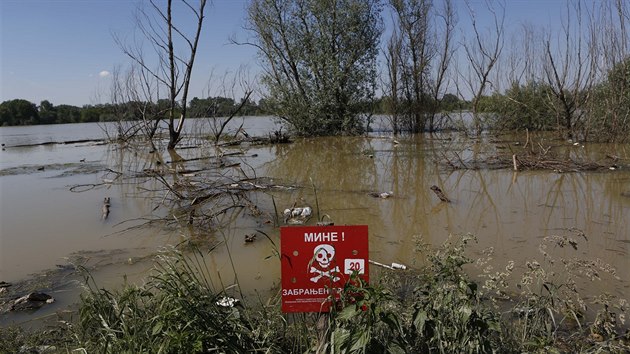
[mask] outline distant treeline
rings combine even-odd
[[[162,112],[164,119],[168,117],[168,102],[161,100],[155,104],[144,102],[129,102],[121,104],[107,104],[85,105],[81,107],[66,104],[56,105],[47,100],[42,101],[39,105],[23,99],[15,99],[2,102],[0,106],[0,126],[12,126],[27,125],[102,122],[124,120],[137,120],[142,119],[142,112],[146,110],[148,105],[153,105],[153,112]],[[257,101],[249,100],[239,109],[242,101],[237,101],[231,98],[221,97],[198,98],[194,97],[188,104],[189,117],[227,117],[237,112],[237,116],[257,116],[270,114],[264,99]],[[471,103],[460,99],[452,94],[445,94],[440,103],[440,111],[448,111],[465,110],[470,108]],[[363,111],[377,114],[388,114],[391,103],[388,96],[375,99],[373,102],[363,102]]]
[[[39,105],[23,99],[15,99],[2,102],[0,106],[0,126],[34,125],[39,124],[52,124],[98,122],[141,119],[143,112],[150,108],[155,112],[160,112],[167,119],[169,106],[167,100],[160,100],[156,103],[138,102],[128,102],[120,104],[107,104],[85,105],[81,107],[69,105],[55,105],[47,100],[42,101]],[[241,103],[230,98],[220,97],[210,97],[202,100],[196,97],[189,102],[188,109],[189,117],[215,117],[228,116],[236,112]],[[249,99],[238,111],[237,115],[248,116],[263,115],[267,114],[264,108],[264,99],[257,103]]]

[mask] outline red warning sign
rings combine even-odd
[[[330,299],[341,291],[352,273],[357,272],[361,278],[367,282],[369,278],[368,264],[368,229],[367,225],[347,226],[281,227],[281,258],[282,312],[327,312],[330,308]]]

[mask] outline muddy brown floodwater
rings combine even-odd
[[[276,250],[279,245],[279,230],[266,222],[274,213],[272,196],[279,210],[304,203],[330,216],[336,225],[365,224],[369,227],[370,259],[383,263],[401,263],[412,267],[420,265],[427,256],[414,250],[421,241],[438,247],[450,234],[473,233],[479,241],[471,247],[472,257],[481,257],[483,249],[494,249],[492,264],[497,270],[511,260],[523,271],[527,259],[541,259],[540,246],[546,236],[570,236],[578,242],[577,250],[569,247],[551,249],[557,257],[602,260],[616,269],[619,280],[602,274],[602,281],[581,284],[585,293],[609,292],[620,297],[628,297],[630,286],[630,150],[628,145],[598,144],[573,145],[569,142],[549,139],[566,157],[599,161],[615,155],[619,160],[619,168],[591,172],[527,171],[514,172],[509,169],[453,169],[442,162],[450,155],[465,160],[491,155],[523,144],[523,137],[468,139],[458,134],[422,135],[397,137],[381,136],[296,139],[293,144],[226,148],[222,152],[245,151],[234,159],[248,175],[269,177],[276,182],[300,188],[254,192],[250,197],[264,215],[254,219],[244,210],[232,226],[219,232],[194,232],[187,228],[133,227],[152,217],[169,216],[169,211],[158,207],[164,197],[151,180],[140,183],[131,179],[117,178],[111,171],[120,171],[127,175],[155,166],[156,154],[93,143],[65,144],[12,148],[21,141],[33,143],[103,137],[97,124],[55,126],[43,131],[41,127],[0,128],[0,138],[8,147],[0,153],[0,281],[15,283],[34,278],[58,301],[32,314],[0,314],[0,323],[22,322],[67,308],[78,300],[80,277],[67,271],[69,263],[88,265],[102,287],[122,284],[124,274],[131,281],[141,281],[151,268],[151,258],[163,247],[194,238],[203,242],[222,242],[206,259],[221,287],[239,283],[246,293],[274,294],[280,279]],[[277,128],[271,118],[247,118],[234,123],[233,130],[241,125],[259,135]],[[182,149],[178,152],[185,160],[211,155],[207,142],[199,148]],[[243,235],[259,229],[270,236],[245,245]],[[110,214],[105,221],[100,217],[104,197],[111,197]],[[452,202],[442,203],[429,187],[438,185]],[[203,159],[183,163],[188,170],[203,167]],[[393,192],[390,198],[373,198],[372,193]],[[187,145],[198,145],[200,138],[187,140]],[[197,132],[204,130],[202,122],[194,125]],[[169,154],[162,149],[163,160],[170,160]],[[315,216],[307,224],[315,224]]]

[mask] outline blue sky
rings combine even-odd
[[[114,42],[112,32],[130,39],[134,29],[134,11],[138,5],[146,5],[146,1],[120,0],[0,0],[0,52],[0,102],[21,97],[37,104],[46,98],[55,105],[64,104],[80,105],[106,102],[112,71],[114,67],[128,64],[129,60]],[[248,66],[252,72],[258,71],[254,48],[228,44],[228,38],[233,35],[243,38],[247,35],[242,30],[247,0],[214,0],[206,11],[207,15],[193,76],[190,97],[203,95],[211,72],[235,71],[242,65]],[[558,25],[565,0],[507,0],[506,24],[511,31],[524,22],[538,26]],[[463,0],[455,0],[461,24],[465,22],[466,14]],[[480,12],[478,19],[480,23],[489,20]],[[472,6],[480,6],[484,0],[472,0]]]
[[[111,76],[107,76],[106,72],[111,72],[115,66],[128,64],[129,60],[115,43],[112,33],[131,38],[134,28],[134,12],[140,1],[120,0],[0,0],[1,26],[0,101],[17,98],[23,98],[38,104],[41,100],[48,99],[54,104],[67,104],[80,105],[97,103],[104,100],[102,92],[109,88]],[[251,47],[228,45],[228,37],[239,32],[243,23],[245,0],[214,0],[212,7],[208,7],[194,73],[192,95],[201,95],[212,71],[236,70],[241,65],[252,65],[256,53]]]

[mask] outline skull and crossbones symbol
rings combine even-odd
[[[341,279],[334,274],[340,272],[339,267],[337,266],[331,269],[327,269],[331,266],[331,263],[335,255],[335,250],[333,246],[326,244],[317,245],[314,249],[314,255],[311,261],[308,266],[310,269],[310,273],[317,274],[309,279],[316,284],[320,279],[324,277],[331,278],[333,282],[339,281]],[[319,265],[319,269],[313,265],[315,264]]]

